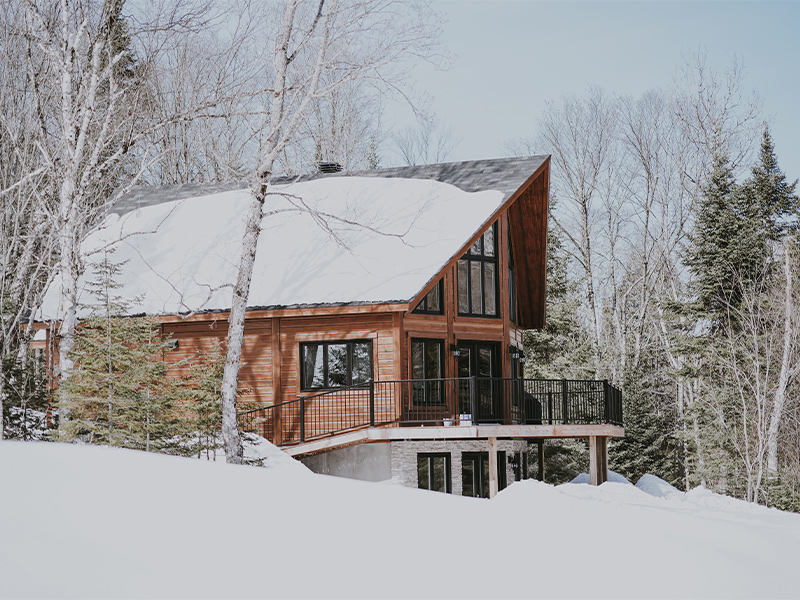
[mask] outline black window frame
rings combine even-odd
[[[417,454],[417,480],[418,488],[445,493],[452,493],[452,485],[451,452],[421,452]],[[433,489],[431,486],[433,478],[432,459],[444,458],[444,467],[445,473],[444,478],[445,490]],[[427,468],[427,487],[422,485],[421,476],[422,467],[420,461],[425,461]]]
[[[489,468],[489,452],[470,451],[462,453],[462,495],[470,497],[483,498],[489,498],[489,478],[488,474]],[[507,487],[506,461],[507,459],[506,451],[497,450],[498,472],[498,493]],[[469,486],[464,485],[465,481],[465,477],[468,464],[471,464],[473,479]],[[467,487],[472,487],[474,493],[466,494]]]
[[[299,348],[300,370],[300,391],[312,391],[334,389],[364,384],[374,379],[374,351],[372,339],[358,339],[352,340],[318,341],[300,343]],[[316,346],[323,349],[323,386],[306,386],[306,372],[305,349],[312,346]],[[329,355],[328,348],[333,345],[346,345],[346,383],[342,385],[331,385],[329,369]],[[353,383],[353,352],[356,344],[369,344],[369,380]]]
[[[439,280],[435,286],[429,291],[412,312],[416,314],[423,314],[440,315],[444,314],[443,280]],[[428,306],[431,301],[432,295],[434,292],[438,293],[439,303],[439,309],[429,309]]]
[[[409,345],[409,365],[411,369],[412,391],[412,405],[417,407],[421,406],[430,407],[444,407],[446,404],[444,382],[446,366],[445,362],[446,358],[444,350],[445,346],[443,338],[411,338]],[[431,344],[438,345],[439,367],[438,372],[439,376],[433,381],[426,377],[428,352],[426,347]],[[423,344],[422,356],[423,360],[422,368],[423,378],[418,378],[414,376],[415,367],[414,362],[414,344]]]
[[[499,284],[500,278],[500,250],[498,242],[497,223],[496,221],[458,261],[456,267],[456,308],[459,316],[496,319],[502,318],[500,302]],[[486,290],[485,285],[487,264],[494,264],[494,314],[487,314],[486,307]],[[477,309],[473,306],[472,279],[473,264],[480,265],[480,305]],[[461,264],[466,264],[466,298],[467,312],[461,311],[462,301],[460,280],[461,276]],[[487,255],[485,251],[486,245],[486,236],[491,230],[493,238],[493,255]]]

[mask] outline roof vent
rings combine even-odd
[[[324,173],[335,173],[340,172],[344,169],[341,164],[336,162],[321,162],[318,164],[319,172]]]

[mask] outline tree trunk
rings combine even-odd
[[[783,344],[781,367],[777,386],[774,394],[769,424],[767,441],[768,445],[768,456],[767,465],[768,477],[773,478],[777,477],[778,467],[778,432],[786,399],[786,391],[790,377],[793,330],[792,314],[794,309],[793,302],[793,283],[790,256],[790,251],[788,243],[784,253],[784,280],[785,286],[784,307],[784,321]]]
[[[258,239],[260,234],[263,206],[267,184],[265,179],[253,193],[252,201],[248,209],[242,246],[242,251],[237,278],[233,293],[232,305],[229,320],[227,352],[221,389],[222,411],[222,432],[225,445],[226,461],[233,464],[243,464],[243,446],[238,427],[236,401],[242,348],[244,336],[245,314],[256,255]]]

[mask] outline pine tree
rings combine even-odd
[[[800,206],[800,199],[795,193],[798,181],[789,184],[779,166],[769,128],[765,127],[762,137],[758,163],[752,168],[750,177],[742,187],[746,204],[753,213],[751,218],[760,221],[760,234],[765,243],[778,243],[789,231],[798,229],[797,217]]]
[[[126,317],[130,308],[125,300],[113,293],[119,286],[114,280],[122,265],[111,263],[107,254],[95,267],[96,279],[89,284],[95,304],[88,306],[91,314],[77,327],[75,348],[72,358],[76,365],[72,375],[65,383],[62,404],[70,413],[70,420],[61,426],[60,437],[67,440],[81,439],[85,442],[169,453],[183,453],[185,430],[179,410],[181,392],[176,379],[166,378],[167,366],[163,356],[167,349],[167,340],[162,336],[158,320],[153,317]]]
[[[613,451],[609,453],[610,468],[635,483],[645,473],[653,474],[679,487],[683,487],[682,457],[680,440],[673,434],[677,429],[677,415],[670,411],[668,404],[658,405],[655,400],[669,391],[659,388],[665,383],[660,377],[652,378],[647,375],[659,372],[646,355],[636,367],[628,365],[623,376],[623,411],[625,422],[625,438],[612,440]]]
[[[210,353],[198,349],[196,356],[196,360],[189,365],[190,374],[185,382],[187,398],[184,407],[193,422],[191,427],[196,437],[193,455],[210,460],[216,460],[216,452],[222,448],[222,438],[221,434],[222,416],[220,396],[225,357],[220,343],[216,342]]]
[[[737,264],[736,257],[738,253],[735,243],[742,224],[736,209],[737,199],[740,191],[736,184],[731,165],[725,155],[714,156],[712,170],[705,185],[686,257],[686,263],[693,275],[691,287],[695,295],[695,309],[700,312],[711,314],[719,313],[730,298],[735,286],[733,268]]]

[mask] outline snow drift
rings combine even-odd
[[[472,598],[529,597],[641,598],[646,597],[796,597],[800,582],[795,560],[800,553],[800,517],[697,490],[684,494],[653,478],[640,481],[638,487],[625,483],[552,486],[535,481],[516,482],[490,501],[315,475],[284,460],[270,460],[271,448],[260,448],[271,468],[242,467],[114,449],[61,444],[0,442],[0,581],[1,597],[117,598],[124,597],[322,597],[329,598],[426,597]]]

